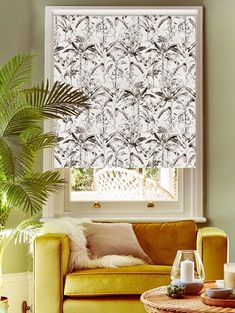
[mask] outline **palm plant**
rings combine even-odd
[[[15,230],[8,230],[4,229],[8,216],[12,209],[17,209],[25,213],[32,215],[39,213],[51,193],[54,193],[63,187],[64,180],[60,178],[59,173],[55,171],[47,171],[43,173],[34,171],[35,157],[38,152],[45,148],[53,147],[56,142],[56,136],[52,133],[44,133],[43,128],[39,122],[45,119],[62,119],[66,116],[77,116],[81,111],[88,108],[86,101],[89,99],[80,91],[75,89],[71,86],[64,83],[55,83],[49,91],[49,82],[43,82],[39,85],[29,88],[25,88],[25,84],[29,82],[31,73],[32,63],[32,55],[18,55],[9,60],[7,63],[0,68],[0,267],[1,263],[2,254],[10,240],[19,236],[26,238],[25,235],[29,230],[33,234],[33,229],[31,225],[36,223],[31,220],[27,220],[19,225]]]

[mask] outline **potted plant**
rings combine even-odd
[[[56,192],[63,187],[64,182],[57,171],[36,172],[34,169],[36,154],[41,150],[49,147],[53,147],[56,142],[56,136],[52,133],[44,133],[41,121],[45,119],[62,119],[67,116],[75,116],[80,114],[81,110],[88,109],[87,98],[82,91],[76,90],[71,86],[64,83],[55,83],[49,90],[49,82],[43,83],[31,88],[24,87],[30,80],[32,65],[32,55],[18,55],[9,60],[7,63],[0,68],[0,289],[2,285],[2,259],[4,251],[9,242],[14,238],[23,237],[27,239],[26,234],[33,233],[36,222],[31,219],[24,221],[14,229],[10,230],[4,228],[10,212],[15,208],[31,215],[41,212],[42,206],[47,200],[50,194]],[[7,312],[7,305],[6,301],[2,301],[2,310],[0,307],[0,312]]]

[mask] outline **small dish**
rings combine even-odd
[[[204,285],[204,284],[203,280],[199,280],[199,279],[192,282],[190,283],[186,283],[179,280],[173,280],[171,284],[174,285],[179,286],[183,286],[184,288],[184,293],[187,295],[191,295],[198,294],[202,289]]]
[[[206,291],[206,295],[211,298],[220,299],[228,299],[231,294],[232,288],[207,288]]]

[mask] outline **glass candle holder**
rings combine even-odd
[[[235,289],[235,263],[227,263],[225,264],[224,265],[224,287],[226,288],[230,288]]]
[[[186,287],[186,293],[190,294],[194,294],[198,292],[202,289],[205,277],[204,267],[199,254],[197,250],[178,250],[172,267],[171,274],[172,284],[177,285],[182,285]]]

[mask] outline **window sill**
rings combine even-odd
[[[123,217],[104,217],[100,218],[92,218],[93,221],[102,222],[123,222],[138,223],[142,223],[161,222],[169,222],[183,220],[193,220],[197,223],[204,223],[206,222],[206,218],[204,217],[182,217],[184,218],[176,217],[164,217],[166,218],[154,217],[145,218],[139,217],[135,218]],[[39,221],[45,222],[55,218],[43,218]],[[75,217],[80,218],[78,217],[70,214],[66,215],[72,217],[77,218]],[[55,216],[58,217],[58,218],[63,216]]]
[[[142,223],[147,222],[166,222],[184,220],[195,220],[195,222],[200,223],[204,223],[206,222],[206,218],[204,217],[199,217],[195,218],[191,217],[185,218],[169,218],[171,217],[163,218],[130,218],[122,217],[124,218],[119,217],[117,218],[97,218],[94,220],[99,221],[110,222],[114,221],[131,222]]]

